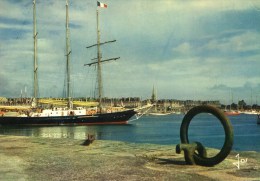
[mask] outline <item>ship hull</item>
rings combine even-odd
[[[37,126],[46,125],[81,125],[102,124],[126,124],[130,118],[136,114],[137,113],[133,110],[128,110],[126,111],[100,114],[88,115],[73,116],[69,116],[37,117],[0,117],[0,125],[4,126],[5,125],[33,125]]]
[[[225,113],[224,111],[225,115],[230,116],[237,116],[241,114],[239,112],[231,111],[225,111]]]

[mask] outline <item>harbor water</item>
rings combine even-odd
[[[130,124],[122,125],[102,125],[80,126],[50,126],[40,127],[36,126],[32,127],[0,127],[0,135],[14,135],[19,136],[42,137],[60,139],[58,138],[77,139],[86,139],[88,134],[95,135],[96,139],[101,140],[108,140],[123,141],[135,143],[146,143],[167,145],[180,143],[180,127],[184,115],[180,115],[172,114],[173,115],[159,116],[144,116],[137,120],[128,122]],[[205,146],[220,149],[223,145],[225,137],[223,128],[220,122],[213,116],[209,114],[199,114],[192,119],[189,129],[188,134],[190,142],[196,141],[200,142]],[[256,115],[252,115],[240,114],[242,115],[229,117],[233,127],[234,133],[234,141],[233,150],[242,151],[260,151],[260,125],[256,125]]]

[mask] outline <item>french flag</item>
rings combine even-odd
[[[107,8],[107,4],[102,3],[98,1],[97,2],[97,6],[103,8]]]

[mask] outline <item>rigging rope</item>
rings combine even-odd
[[[150,110],[154,105],[155,104],[153,104],[149,107],[150,108],[145,111],[139,116],[137,115],[139,114],[135,114],[135,118],[127,121],[130,122],[140,119],[138,118],[140,118]],[[138,110],[140,110],[145,108],[141,108]]]

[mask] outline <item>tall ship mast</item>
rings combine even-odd
[[[96,62],[85,64],[90,66],[96,64],[98,65],[98,71],[99,105],[99,111],[97,107],[77,107],[77,109],[73,109],[72,102],[71,90],[70,67],[70,56],[71,52],[70,45],[69,18],[69,0],[66,0],[66,73],[68,108],[60,108],[54,107],[50,109],[43,109],[35,111],[30,111],[23,113],[17,112],[17,115],[13,116],[8,116],[4,114],[0,118],[0,125],[2,126],[9,125],[7,126],[18,125],[33,125],[37,126],[46,125],[72,125],[107,124],[126,124],[131,117],[138,113],[133,109],[124,110],[118,111],[113,111],[103,110],[101,105],[102,101],[102,86],[101,67],[101,63],[106,61],[115,60],[120,57],[105,60],[101,60],[102,56],[100,50],[100,45],[112,42],[116,40],[100,43],[100,34],[98,34],[97,39],[97,44],[92,46],[98,46],[97,55]],[[36,20],[36,1],[34,0],[33,3],[33,17],[34,24],[33,28],[34,34],[34,99],[38,99],[38,78],[37,73],[38,69],[37,60],[37,41]],[[97,29],[99,33],[98,22],[98,18],[97,20]],[[98,16],[98,10],[97,13]]]
[[[71,88],[70,71],[70,56],[71,52],[70,45],[70,39],[69,22],[69,0],[66,0],[66,73],[67,83],[66,81],[67,91],[66,91],[68,103],[67,104],[68,108],[71,109],[73,108],[71,97]]]
[[[101,55],[100,42],[100,38],[99,21],[99,13],[97,8],[96,12],[97,16],[97,61],[98,59],[97,64],[97,70],[98,86],[98,96],[100,112],[102,111],[102,97],[103,91],[102,80],[101,63]]]
[[[38,103],[38,95],[39,97],[38,88],[38,69],[37,52],[37,35],[38,35],[36,27],[36,0],[33,0],[33,31],[34,47],[34,84],[33,88],[34,92],[33,98],[34,98],[32,107],[36,107]]]
[[[107,5],[103,3],[101,3],[97,1],[96,19],[97,27],[97,44],[92,45],[85,48],[97,47],[97,58],[91,59],[96,61],[91,63],[85,64],[83,65],[87,66],[86,65],[90,66],[93,65],[97,65],[97,73],[98,91],[98,97],[99,107],[99,111],[102,112],[102,105],[103,89],[102,72],[102,68],[101,66],[102,62],[108,62],[106,61],[116,60],[120,58],[121,57],[112,58],[104,60],[102,60],[102,55],[100,46],[105,44],[115,42],[116,40],[109,41],[103,42],[101,44],[100,37],[99,20],[99,12],[98,7],[102,7],[107,8]]]

